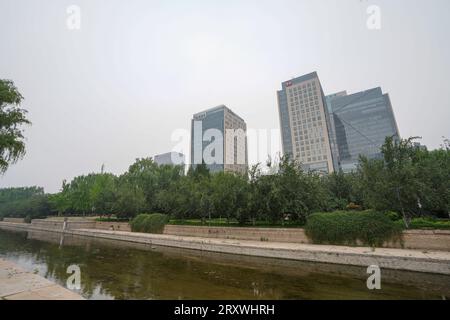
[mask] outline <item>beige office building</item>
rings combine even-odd
[[[316,72],[287,81],[282,83],[282,90],[278,92],[278,99],[282,139],[283,153],[291,156],[300,161],[305,170],[315,171],[325,173],[330,173],[334,171],[330,140],[329,117],[324,94]]]

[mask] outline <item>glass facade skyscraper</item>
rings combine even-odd
[[[191,163],[193,166],[205,163],[211,173],[223,171],[240,173],[245,174],[247,171],[247,163],[248,159],[247,150],[247,142],[246,133],[247,129],[245,121],[224,105],[223,105],[198,113],[193,116],[191,128]]]
[[[332,131],[331,135],[336,141],[337,149],[333,150],[335,161],[340,169],[346,172],[350,172],[356,169],[360,154],[372,158],[381,157],[381,147],[385,141],[386,137],[391,136],[395,139],[399,139],[399,133],[388,93],[384,95],[380,87],[349,95],[342,94],[332,95],[327,97],[328,110],[330,111],[330,117],[332,124]]]
[[[331,151],[330,126],[330,119],[326,101],[320,81],[316,72],[308,74],[282,83],[282,90],[278,91],[278,100],[283,153],[300,161],[304,169],[314,171],[325,173],[330,173],[334,171],[333,159],[333,155]]]

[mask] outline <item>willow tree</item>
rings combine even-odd
[[[19,107],[24,97],[19,92],[12,81],[8,80],[0,80],[0,174],[5,172],[8,169],[9,165],[15,163],[25,155],[25,146],[22,126],[30,123],[26,116],[27,111]]]

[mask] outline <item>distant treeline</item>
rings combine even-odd
[[[278,222],[286,218],[301,223],[313,212],[353,209],[372,209],[382,211],[394,211],[402,215],[407,223],[413,216],[430,215],[447,219],[450,209],[450,150],[445,147],[439,150],[429,151],[414,147],[413,139],[398,141],[388,138],[382,148],[383,159],[369,159],[361,157],[358,170],[350,174],[336,173],[325,175],[303,171],[299,163],[286,157],[281,159],[275,174],[267,175],[262,173],[260,166],[251,167],[247,176],[225,173],[211,174],[203,164],[185,174],[182,167],[159,166],[151,159],[139,159],[121,176],[105,173],[95,173],[76,177],[70,182],[64,182],[60,193],[45,195],[41,187],[0,189],[0,216],[30,217],[34,218],[51,215],[114,215],[131,218],[140,213],[165,213],[176,219],[201,218],[224,218],[238,221],[243,224],[258,221]]]
[[[0,217],[36,217],[45,216],[51,214],[51,205],[49,199],[49,195],[44,194],[44,189],[40,187],[25,187],[23,188],[10,188],[0,189]]]

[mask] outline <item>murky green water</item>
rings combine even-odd
[[[70,274],[66,273],[68,266],[75,264],[81,267],[81,293],[85,298],[94,299],[441,299],[450,297],[450,277],[437,275],[386,270],[382,270],[382,289],[377,291],[369,291],[366,286],[367,273],[364,268],[251,257],[210,253],[180,249],[167,248],[130,244],[124,242],[67,236],[63,238],[60,234],[36,232],[15,232],[0,230],[0,257],[13,261],[28,270],[39,274],[64,286]]]

